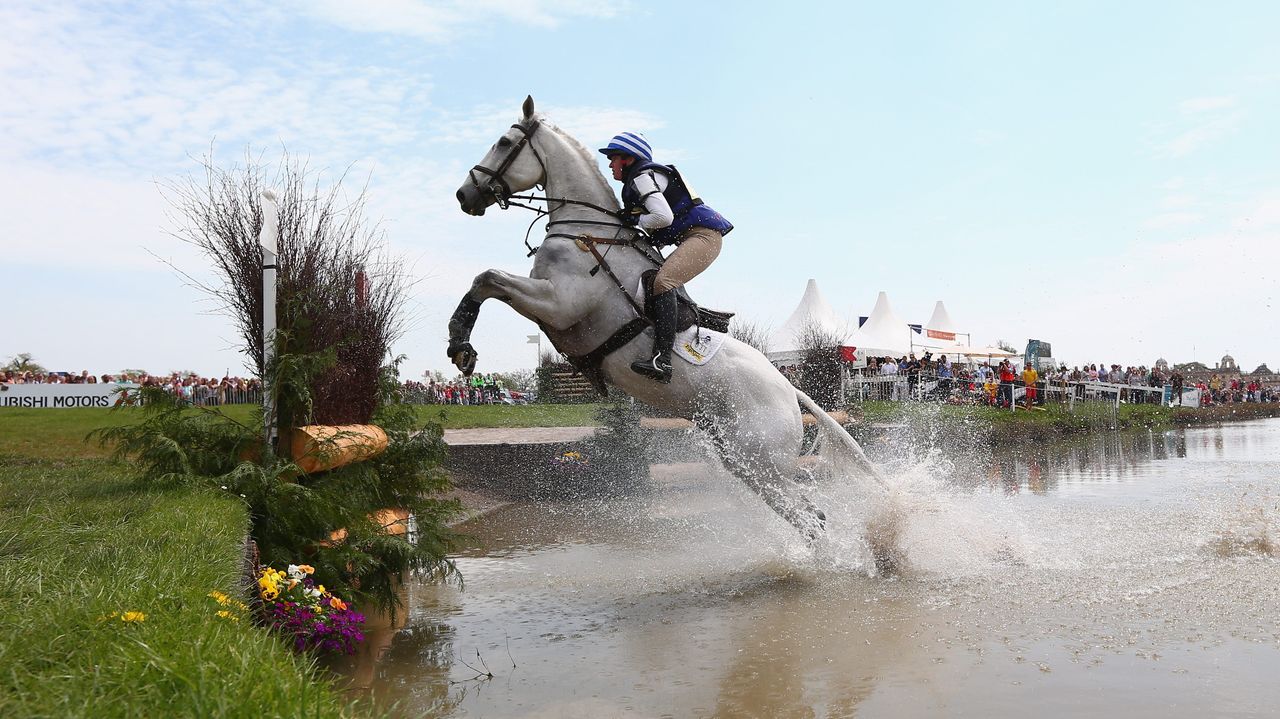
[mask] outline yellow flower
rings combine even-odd
[[[235,615],[231,612],[227,610],[221,610],[216,613],[217,616],[234,621],[239,621],[239,617]]]
[[[210,592],[207,596],[213,598],[219,605],[226,606],[230,604],[231,600],[229,596],[219,591],[215,590]]]
[[[125,611],[120,617],[121,621],[127,623],[140,623],[146,620],[146,614],[139,611]]]

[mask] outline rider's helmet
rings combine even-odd
[[[641,133],[623,132],[613,137],[607,146],[598,150],[601,154],[608,155],[621,152],[631,155],[645,161],[652,161],[652,150],[650,145]]]

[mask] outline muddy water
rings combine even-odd
[[[574,503],[511,506],[465,526],[480,545],[459,559],[466,589],[413,586],[409,620],[377,667],[372,691],[378,702],[399,704],[406,716],[527,717],[700,717],[1109,716],[1150,717],[1277,716],[1280,712],[1280,533],[1280,420],[1213,428],[1120,436],[967,457],[881,446],[896,495],[875,500],[858,482],[832,482],[813,491],[830,513],[833,545],[818,557],[733,479],[698,465],[659,467],[652,491],[642,496]],[[867,525],[889,526],[902,565],[893,577],[876,576],[864,538]]]

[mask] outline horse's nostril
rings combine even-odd
[[[459,203],[465,203],[465,196],[463,190],[459,189],[456,194],[456,198],[458,199]]]

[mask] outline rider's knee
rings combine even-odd
[[[660,270],[654,280],[654,294],[659,295],[678,288],[682,285],[679,279],[671,277],[665,277]]]

